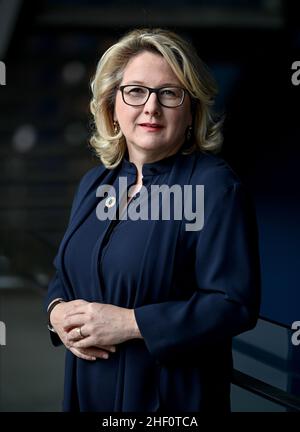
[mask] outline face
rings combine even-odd
[[[191,106],[190,97],[186,94],[182,105],[175,108],[169,108],[161,106],[158,101],[156,93],[152,93],[144,106],[130,106],[124,103],[120,89],[116,95],[114,119],[118,121],[121,130],[125,136],[129,153],[130,154],[134,151],[139,151],[154,156],[158,156],[171,155],[177,151],[184,141],[187,127],[192,124]],[[168,86],[172,85],[182,87],[179,81],[169,65],[161,55],[145,51],[133,57],[128,63],[125,68],[121,85],[138,84],[153,88]]]

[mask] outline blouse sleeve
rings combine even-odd
[[[50,281],[48,287],[47,293],[44,302],[44,307],[46,312],[48,307],[53,300],[57,298],[61,298],[67,301],[65,290],[62,282],[59,276],[59,273],[57,267],[57,254],[54,259],[53,264],[56,270],[54,275]],[[71,210],[69,221],[68,226],[73,217],[77,205],[78,189],[74,197]],[[49,331],[52,343],[56,346],[61,345],[61,341],[57,334],[52,331]]]
[[[208,345],[216,345],[254,327],[258,318],[260,299],[260,270],[257,229],[255,211],[251,201],[243,186],[239,183],[234,183],[222,192],[212,205],[208,206],[203,229],[198,234],[195,253],[195,276],[196,282],[195,291],[187,301],[172,301],[142,306],[135,309],[135,315],[138,327],[151,354],[159,360],[164,360],[179,354],[184,354],[190,351]]]
[[[47,309],[48,306],[54,299],[59,298],[65,298],[64,291],[61,283],[59,277],[57,269],[57,254],[54,259],[53,264],[56,270],[56,271],[48,286],[48,289],[47,294],[45,300],[45,308]],[[68,225],[69,225],[74,215],[77,206],[78,188],[77,190],[74,197],[70,214]]]

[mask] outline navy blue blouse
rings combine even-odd
[[[118,193],[118,178],[125,177],[129,187],[136,182],[137,168],[125,157],[119,167],[111,171],[100,166],[88,172],[82,180],[73,204],[69,226],[60,246],[55,262],[57,272],[50,284],[46,303],[59,296],[67,300],[80,298],[134,309],[138,326],[144,339],[131,340],[117,346],[117,351],[106,360],[98,359],[94,362],[83,361],[67,351],[66,363],[64,409],[86,411],[207,411],[211,410],[228,411],[230,407],[230,382],[232,369],[231,340],[233,336],[251,328],[255,325],[259,311],[260,277],[255,215],[251,200],[237,177],[223,160],[218,157],[198,152],[185,156],[181,151],[169,157],[143,166],[143,182],[150,193],[151,185],[204,185],[204,227],[199,231],[186,231],[185,220],[132,220],[100,221],[96,215],[96,207],[103,198],[96,196],[97,186],[107,184],[114,186]],[[138,193],[128,206],[134,206],[141,197]],[[51,335],[54,345],[59,343],[55,335]]]

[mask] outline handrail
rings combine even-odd
[[[286,324],[282,323],[280,323],[280,322],[273,319],[268,318],[262,315],[261,315],[258,317],[264,321],[268,322],[272,324],[274,324],[278,326],[286,329],[291,330],[291,327]]]
[[[292,411],[300,412],[300,397],[295,396],[290,394],[283,390],[277,388],[260,380],[235,369],[233,371],[232,383],[244,389],[262,397],[270,401],[280,405]]]

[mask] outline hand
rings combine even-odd
[[[73,354],[82,359],[87,360],[96,360],[96,358],[100,358],[105,359],[109,357],[108,352],[115,352],[116,350],[115,346],[111,346],[109,345],[105,346],[93,347],[87,349],[83,348],[83,349],[73,347],[68,338],[68,333],[64,329],[64,321],[66,314],[70,313],[73,309],[75,305],[79,305],[88,304],[88,302],[81,300],[74,300],[76,301],[63,302],[56,305],[50,315],[51,323],[55,331],[56,331],[62,342]],[[81,337],[76,331],[77,339]]]
[[[72,310],[66,314],[64,324],[64,329],[68,334],[68,341],[73,348],[79,349],[84,349],[94,347],[100,347],[118,344],[130,339],[141,337],[135,318],[133,309],[122,308],[114,305],[98,303],[82,303],[74,304]],[[80,328],[83,338],[78,338],[78,333],[77,328]]]

